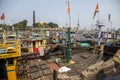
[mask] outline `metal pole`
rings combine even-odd
[[[43,39],[45,34],[44,33],[44,28],[42,28],[42,39]]]
[[[67,51],[67,62],[70,63],[71,55],[71,36],[69,35],[71,35],[70,31],[70,27],[68,27],[68,41],[67,46],[68,44]]]
[[[101,27],[102,26],[98,25],[99,29],[99,34],[98,39],[99,37],[98,44],[100,47],[100,43],[101,35]]]
[[[69,21],[68,34],[68,38],[67,47],[68,45],[67,50],[67,62],[70,63],[71,55],[71,29],[70,31],[71,27],[71,20],[70,11],[69,14]],[[69,2],[68,0],[68,4],[69,6]]]
[[[53,80],[57,80],[57,72],[54,68],[53,73]]]
[[[69,11],[69,27],[71,27],[71,16]]]
[[[101,26],[100,18],[100,14],[98,10],[98,26],[99,30],[98,43],[99,47],[100,45],[101,33],[101,28],[100,24]],[[99,4],[98,3],[98,5],[99,5]]]

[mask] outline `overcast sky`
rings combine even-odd
[[[40,21],[47,22],[53,22],[57,23],[60,27],[66,26],[66,24],[68,21],[67,7],[66,0],[0,0],[0,16],[4,12],[6,16],[6,24],[10,24],[10,25],[20,21],[24,19],[28,20],[28,25],[32,25],[33,14],[33,10],[35,10],[36,14],[36,22],[42,22]],[[78,22],[78,18],[79,18],[79,22],[82,28],[83,27],[90,28],[90,26],[95,24],[95,22],[98,18],[98,14],[96,14],[95,19],[93,19],[94,11],[97,3],[99,3],[99,14],[100,18],[104,23],[107,26],[105,27],[110,27],[108,20],[108,14],[111,14],[112,27],[114,27],[116,29],[120,28],[120,0],[70,0],[71,16],[71,27],[75,27],[76,26]],[[1,20],[0,23],[2,23]]]

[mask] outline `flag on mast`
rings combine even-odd
[[[70,12],[70,5],[69,0],[66,1],[68,5],[67,10],[68,15]]]
[[[3,13],[0,17],[0,18],[3,22],[5,25],[5,13]]]
[[[5,13],[3,13],[0,18],[1,20],[5,20]]]
[[[93,19],[94,19],[97,12],[99,12],[99,8],[98,3],[97,3],[94,13]]]

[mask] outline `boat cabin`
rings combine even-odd
[[[21,45],[21,49],[23,52],[34,53],[38,53],[40,47],[41,48],[45,48],[46,46],[46,40],[39,39],[35,39],[31,38],[33,39],[27,39],[21,40],[22,44]],[[25,49],[26,49],[26,50],[25,51]]]

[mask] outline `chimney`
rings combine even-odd
[[[35,27],[35,11],[33,11],[33,27]]]

